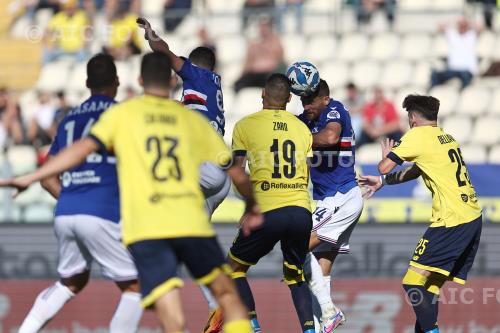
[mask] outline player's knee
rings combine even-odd
[[[131,292],[138,293],[140,290],[138,280],[132,280],[128,281],[119,281],[115,282],[118,287],[121,291],[122,292]]]
[[[409,268],[403,278],[402,282],[403,286],[419,286],[423,287],[428,291],[435,294],[439,294],[440,289],[446,281],[447,277],[439,273],[431,272]]]
[[[246,273],[248,270],[250,266],[242,264],[243,263],[238,262],[231,258],[228,259],[229,263],[229,264],[233,272],[242,272]]]
[[[90,273],[88,271],[66,278],[61,278],[60,282],[69,289],[75,294],[78,294],[87,284],[89,280]]]
[[[284,280],[287,285],[291,285],[303,282],[305,281],[305,278],[303,270],[294,265],[292,265],[286,262],[284,262],[283,269],[283,274]]]

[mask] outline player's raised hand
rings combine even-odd
[[[381,141],[382,157],[382,159],[386,157],[394,146],[395,142],[394,140],[390,139],[387,138],[387,139]]]
[[[358,183],[366,190],[363,194],[363,198],[367,199],[373,196],[373,194],[377,191],[383,186],[380,176],[374,176],[369,175],[365,176],[360,176],[358,179]]]
[[[167,54],[169,54],[169,47],[167,43],[159,37],[156,33],[152,28],[150,22],[146,19],[141,17],[136,20],[139,27],[145,30],[145,34],[144,36],[153,51],[160,52]]]
[[[28,176],[23,176],[11,179],[6,179],[0,180],[0,187],[11,187],[16,189],[17,190],[13,195],[14,198],[27,189],[32,183],[32,182]]]
[[[240,226],[243,232],[243,236],[248,236],[251,232],[259,227],[263,224],[264,220],[263,216],[258,205],[255,204],[251,207],[246,209],[245,213],[240,220]]]

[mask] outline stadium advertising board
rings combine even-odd
[[[382,279],[341,279],[333,282],[333,291],[335,299],[342,307],[348,317],[347,325],[339,329],[338,333],[413,333],[414,316],[400,285],[400,278],[384,278]],[[440,315],[440,329],[442,333],[500,333],[500,325],[497,316],[500,311],[500,279],[474,278],[465,287],[449,283],[442,293]],[[107,326],[119,298],[118,289],[112,287],[110,282],[99,280],[91,283],[81,295],[69,303],[62,311],[42,332],[47,333],[107,333]],[[264,332],[283,333],[298,332],[300,330],[287,287],[277,279],[258,279],[251,281],[257,304],[257,309]],[[2,281],[0,288],[0,333],[14,333],[30,307],[38,292],[52,282],[45,280],[32,280],[28,281]],[[189,283],[183,290],[183,305],[188,318],[187,324],[190,332],[200,332],[207,314],[207,307],[197,287]],[[156,321],[151,312],[144,315],[139,333],[161,333]]]

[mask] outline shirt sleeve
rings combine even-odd
[[[113,150],[113,146],[115,141],[119,118],[119,106],[112,106],[102,114],[97,122],[93,126],[90,132],[89,137],[96,141],[100,145],[102,150],[109,151]]]
[[[420,148],[421,150],[422,145],[416,134],[414,130],[410,130],[397,142],[391,151],[387,156],[391,160],[400,165],[405,161],[413,162],[421,153]]]
[[[57,155],[60,150],[60,147],[58,143],[58,137],[56,134],[56,136],[50,147],[48,154],[48,155],[52,156]]]
[[[200,69],[192,64],[188,59],[184,58],[182,58],[184,61],[183,65],[180,70],[177,74],[185,81],[198,79],[200,76],[199,71],[200,73]]]
[[[238,122],[235,126],[234,131],[233,129],[232,143],[232,147],[233,155],[236,156],[246,156],[247,152],[248,149],[246,144],[241,122]]]
[[[343,106],[341,105],[337,105],[326,114],[325,119],[325,127],[328,123],[333,122],[338,123],[343,126],[344,121],[343,116],[341,116],[347,112]]]

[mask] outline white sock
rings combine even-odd
[[[338,306],[335,304],[332,296],[331,283],[331,277],[330,275],[326,275],[324,276],[323,276],[328,293],[329,294],[336,312],[340,311],[339,310]]]
[[[209,309],[210,311],[214,310],[218,308],[218,304],[216,300],[207,286],[203,285],[200,285],[200,288],[204,297],[208,304]]]
[[[332,291],[331,293],[331,276],[329,275],[324,275],[323,277],[327,291],[330,296],[330,298],[332,298],[331,295]]]
[[[33,306],[18,331],[18,333],[36,333],[52,318],[61,310],[65,303],[66,303],[76,295],[70,289],[58,282],[57,281],[55,284],[42,291],[38,296]]]
[[[309,283],[309,287],[312,293],[316,298],[321,309],[322,318],[326,318],[332,316],[336,313],[329,291],[329,289],[325,284],[325,282],[321,268],[315,256],[310,252],[306,255],[306,261],[304,266],[304,270],[307,276],[311,275],[308,282]],[[307,271],[310,270],[310,274],[309,275]]]
[[[141,306],[141,294],[134,292],[124,292],[121,297],[120,301],[116,309],[112,319],[110,323],[110,333],[133,333],[137,332],[140,320],[142,316],[143,310]]]

